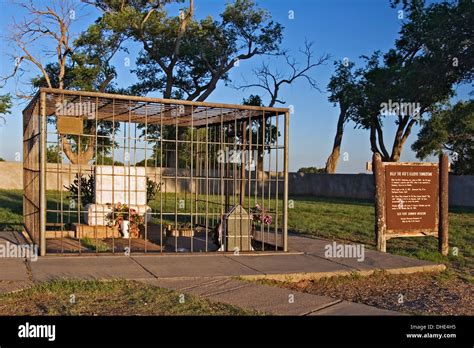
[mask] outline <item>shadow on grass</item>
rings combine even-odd
[[[22,191],[20,190],[0,190],[0,231],[13,230],[18,231],[22,229],[23,202]]]

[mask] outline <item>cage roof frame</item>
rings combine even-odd
[[[40,101],[39,96],[43,91],[46,95],[46,116],[57,115],[56,98],[61,97],[61,102],[78,103],[93,103],[98,121],[107,121],[141,123],[154,124],[202,127],[208,125],[225,124],[237,120],[249,118],[256,119],[275,117],[289,112],[289,108],[282,108],[232,104],[193,101],[157,98],[84,91],[66,90],[51,88],[41,88],[22,112],[31,112],[33,106]],[[85,115],[72,115],[85,117]]]

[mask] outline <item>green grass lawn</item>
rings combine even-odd
[[[369,201],[307,197],[290,197],[294,202],[294,208],[289,209],[289,229],[293,232],[335,240],[362,243],[371,248],[375,248],[374,235],[374,212],[373,203]],[[422,237],[390,239],[387,243],[387,251],[391,253],[409,256],[447,264],[450,270],[468,279],[473,280],[474,258],[474,208],[460,208],[452,207],[449,214],[449,235],[450,255],[446,257],[441,255],[437,251],[437,239],[432,237]],[[22,203],[21,190],[0,190],[0,228],[19,228],[22,220]],[[165,208],[168,213],[174,211],[175,203],[175,197],[173,193],[163,194]],[[186,199],[186,207],[179,212],[189,212],[192,199],[190,195],[185,196],[180,194],[177,199]],[[48,206],[54,208],[58,201],[53,195],[48,200]],[[156,200],[148,204],[156,211],[159,206],[159,193]],[[201,202],[199,206],[199,211],[204,211],[206,205]],[[453,248],[457,248],[458,256],[453,255]],[[255,204],[251,198],[250,205]],[[281,200],[278,205],[282,208]],[[275,206],[269,209],[274,210]]]
[[[31,288],[13,293],[0,295],[0,315],[52,315],[56,316],[67,315],[113,315],[118,316],[137,315],[253,315],[257,313],[226,304],[210,301],[193,296],[133,281],[124,281],[120,280],[104,282],[97,281],[57,280],[37,284]]]
[[[294,232],[330,239],[362,243],[375,250],[374,217],[374,210],[373,203],[369,201],[358,201],[343,199],[336,199],[305,197],[293,197],[294,203],[294,208],[289,210],[289,229]],[[421,259],[445,263],[450,270],[472,281],[474,266],[474,208],[467,208],[455,207],[450,209],[449,216],[449,238],[450,254],[446,257],[438,253],[438,240],[433,237],[419,237],[391,239],[387,241],[387,251],[391,253],[415,257]],[[453,255],[453,248],[457,248],[458,256]]]
[[[23,222],[22,215],[22,206],[23,202],[22,195],[22,190],[0,190],[0,230],[21,230],[21,223]]]

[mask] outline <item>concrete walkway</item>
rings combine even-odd
[[[326,245],[333,243],[322,239],[307,238],[299,236],[290,236],[289,241],[290,253],[243,254],[239,255],[215,253],[211,254],[181,254],[114,256],[49,256],[40,258],[35,262],[22,259],[0,259],[0,293],[14,291],[30,286],[33,282],[57,279],[125,279],[143,281],[153,285],[173,289],[218,301],[271,314],[290,315],[338,315],[365,314],[384,315],[396,313],[367,306],[339,300],[328,297],[311,295],[270,286],[265,286],[233,278],[254,279],[264,278],[293,281],[305,278],[315,279],[333,275],[345,275],[356,273],[366,275],[378,270],[384,270],[391,273],[411,273],[423,271],[444,271],[445,266],[411,258],[366,250],[362,263],[353,258],[326,258],[324,254]],[[3,236],[3,244],[7,240],[13,240],[9,232],[0,232]]]
[[[265,314],[298,316],[315,315],[400,315],[397,312],[375,308],[370,306],[339,300],[325,296],[319,296],[271,286],[262,285],[226,277],[222,278],[209,277],[211,278],[164,278],[143,280],[146,284],[172,289],[184,294],[191,294],[214,301],[225,303],[252,310]]]

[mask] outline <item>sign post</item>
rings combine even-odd
[[[424,236],[438,236],[439,244],[439,251],[446,256],[448,252],[448,171],[449,163],[446,155],[440,155],[440,163],[416,163],[382,162],[380,154],[376,153],[373,157],[373,165],[375,189],[375,225],[377,250],[386,252],[386,241],[390,238]]]
[[[438,242],[439,244],[439,252],[443,255],[448,255],[448,230],[449,226],[448,221],[448,210],[449,206],[448,201],[448,197],[449,173],[448,175],[449,167],[448,156],[445,154],[441,154],[439,160],[439,169],[440,171],[439,180],[439,238]]]
[[[377,250],[384,252],[386,252],[386,220],[385,197],[385,173],[383,163],[381,157],[379,153],[375,153],[373,156],[373,164],[372,166],[374,175],[375,185],[375,226],[376,236]]]

